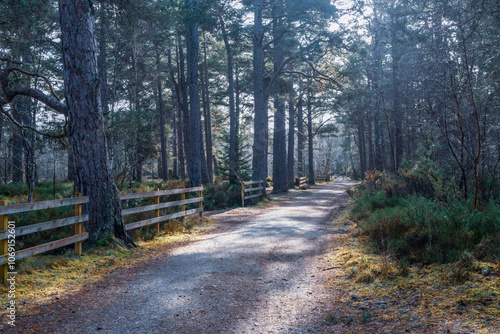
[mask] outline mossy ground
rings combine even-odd
[[[499,263],[479,262],[472,259],[447,264],[419,265],[411,266],[400,263],[389,253],[376,253],[369,246],[368,238],[360,233],[355,224],[350,221],[348,212],[344,211],[333,224],[349,233],[334,236],[332,248],[328,256],[329,270],[332,274],[329,278],[329,287],[336,293],[335,302],[325,320],[326,325],[342,324],[348,332],[385,333],[401,332],[422,333],[446,332],[453,333],[464,331],[478,333],[492,333],[500,330],[500,267]]]
[[[170,248],[188,241],[194,237],[207,233],[215,229],[218,225],[206,217],[201,224],[197,217],[189,217],[182,224],[178,223],[173,227],[166,224],[164,228],[155,238],[145,241],[140,237],[151,233],[136,232],[138,248],[125,248],[116,243],[110,246],[83,250],[82,256],[78,257],[69,249],[65,255],[38,255],[21,260],[17,263],[16,290],[17,315],[28,313],[33,307],[54,302],[63,296],[72,294],[84,288],[88,284],[99,280],[117,268],[131,268],[138,264],[157,256],[163,256]],[[6,285],[0,285],[0,302],[2,306],[1,315],[6,312],[5,307],[9,301],[8,294],[8,289]]]

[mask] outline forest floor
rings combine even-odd
[[[150,247],[140,251],[142,255],[122,266],[113,265],[108,271],[70,291],[49,294],[50,302],[35,303],[24,316],[17,319],[15,329],[4,326],[3,331],[13,333],[243,333],[498,333],[498,319],[481,319],[468,299],[461,300],[461,289],[434,284],[427,277],[419,276],[417,287],[414,277],[426,271],[411,272],[406,280],[407,289],[402,288],[399,279],[383,279],[369,276],[364,283],[354,272],[366,261],[390,272],[390,258],[372,254],[363,245],[364,241],[344,214],[338,214],[348,200],[345,190],[355,184],[350,181],[339,181],[323,186],[316,186],[306,191],[292,191],[288,194],[272,197],[272,201],[266,205],[206,213],[215,224],[201,228],[198,234],[169,246]],[[451,296],[457,300],[450,313],[441,302]],[[490,295],[485,301],[492,308]],[[489,315],[485,307],[483,315]]]

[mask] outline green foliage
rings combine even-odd
[[[500,258],[500,204],[492,201],[480,210],[473,210],[470,202],[463,200],[443,201],[436,198],[431,199],[421,196],[411,196],[404,198],[387,196],[384,192],[376,191],[371,193],[366,191],[356,202],[351,211],[354,218],[360,220],[360,226],[380,251],[389,251],[405,261],[425,263],[440,263],[453,262],[459,260],[464,252],[469,252],[478,258],[493,260]]]
[[[28,188],[26,184],[21,182],[15,182],[17,183],[0,184],[0,195],[3,199],[21,196],[26,195],[28,191]]]
[[[236,164],[236,173],[237,177],[241,180],[251,180],[251,172],[250,163],[251,159],[249,139],[248,136],[244,136],[240,134],[237,137]],[[223,176],[225,179],[229,179],[229,132],[224,127],[221,132],[221,136],[217,139],[220,140],[221,145],[221,149],[218,154],[219,166],[219,175]]]
[[[223,181],[224,182],[218,181],[220,182],[214,182],[214,184],[206,186],[204,192],[204,206],[205,210],[213,210],[227,208],[237,206],[241,204],[241,184],[236,184],[230,185],[229,182]]]
[[[355,219],[363,219],[368,217],[375,211],[379,209],[386,208],[391,208],[396,206],[401,203],[401,198],[395,197],[388,197],[381,191],[376,191],[376,192],[366,195],[360,197],[352,208],[351,213]]]
[[[146,226],[136,231],[135,236],[137,238],[140,240],[147,241],[149,241],[155,238],[157,235],[158,234],[155,226]]]
[[[97,241],[97,245],[100,247],[108,247],[114,244],[116,239],[113,234],[107,233],[106,233]]]

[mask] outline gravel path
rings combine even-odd
[[[325,316],[323,305],[328,302],[329,294],[321,283],[324,270],[323,254],[326,250],[330,234],[335,232],[330,226],[331,218],[347,198],[345,189],[354,184],[348,181],[339,181],[303,193],[295,199],[287,203],[267,209],[248,223],[239,225],[226,232],[206,236],[197,241],[175,249],[166,257],[152,262],[144,271],[109,279],[95,295],[80,299],[79,303],[61,303],[59,310],[54,306],[50,312],[59,312],[60,319],[32,330],[55,333],[257,333],[319,333],[328,332],[328,327],[321,324]]]

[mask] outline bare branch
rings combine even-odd
[[[5,115],[6,115],[9,120],[16,126],[20,128],[20,129],[24,131],[24,130],[28,129],[34,132],[43,136],[52,138],[57,139],[59,139],[67,137],[67,136],[66,132],[65,134],[54,135],[42,132],[33,127],[21,124],[17,121],[15,120],[11,114],[4,110],[3,106],[0,103],[0,112]]]
[[[60,100],[56,95],[53,90],[52,86],[49,80],[44,76],[36,73],[32,73],[18,68],[12,68],[9,70],[14,71],[18,71],[24,74],[31,76],[37,77],[43,79],[48,85],[51,93],[57,101],[61,101]]]

